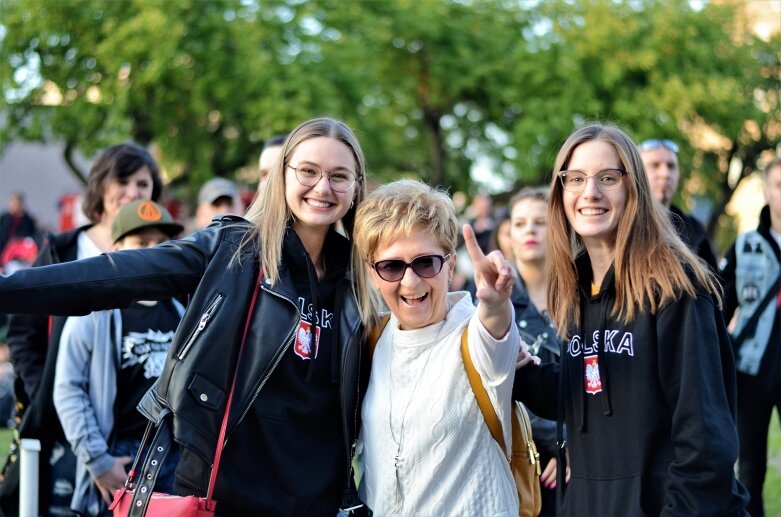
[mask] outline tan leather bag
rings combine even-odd
[[[532,431],[527,409],[519,402],[514,402],[513,409],[512,453],[511,466],[520,500],[520,516],[525,517],[536,517],[541,509],[541,486],[540,482],[541,466],[536,445],[532,437]]]
[[[519,498],[519,516],[524,517],[536,517],[540,512],[542,502],[540,480],[541,469],[538,452],[532,437],[531,425],[528,414],[524,406],[519,402],[514,402],[512,409],[512,455],[509,459]],[[478,405],[493,437],[500,446],[502,451],[506,451],[501,424],[471,359],[467,344],[467,333],[466,328],[462,334],[461,349],[468,380],[477,400]]]

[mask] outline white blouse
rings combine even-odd
[[[362,408],[362,423],[358,449],[363,475],[360,490],[363,499],[376,515],[456,516],[518,515],[517,491],[507,459],[511,451],[511,393],[520,338],[515,324],[501,340],[493,339],[480,321],[468,293],[460,292],[447,294],[451,307],[444,321],[421,329],[403,331],[398,328],[399,322],[393,315],[375,348],[369,386]],[[502,451],[491,435],[468,381],[460,348],[461,334],[467,325],[470,354],[503,426],[508,451]]]

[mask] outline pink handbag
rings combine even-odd
[[[172,444],[171,434],[166,416],[158,426],[150,443],[150,437],[154,424],[149,422],[141,445],[130,470],[124,487],[116,491],[113,501],[109,507],[115,517],[133,516],[170,517],[174,516],[189,517],[214,517],[217,503],[212,497],[214,482],[219,466],[221,447],[217,450],[214,466],[211,473],[207,497],[169,495],[161,492],[152,492],[159,471]],[[142,456],[146,456],[140,477],[138,476],[137,465]],[[224,424],[221,430],[219,443],[223,443]],[[230,405],[230,396],[226,411],[226,416]]]
[[[192,496],[178,496],[157,492],[153,492],[151,499],[148,504],[145,515],[152,517],[170,517],[174,516],[191,517],[215,517],[216,501],[211,499]],[[124,488],[116,492],[115,498],[110,507],[114,516],[127,516],[131,514],[132,507],[133,491]]]
[[[124,487],[116,492],[113,501],[109,507],[115,517],[214,517],[217,503],[212,497],[219,468],[233,395],[236,383],[237,371],[234,371],[233,381],[228,396],[221,426],[213,465],[211,471],[206,497],[171,495],[159,492],[152,492],[158,473],[172,445],[172,439],[166,417],[161,418],[154,436],[148,445],[149,440],[154,424],[149,422]],[[241,359],[251,318],[259,289],[259,283],[263,273],[262,268],[256,282],[257,287],[251,301],[237,362]],[[147,450],[140,478],[137,474],[137,465]]]

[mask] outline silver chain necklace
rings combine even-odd
[[[389,397],[389,425],[390,435],[392,440],[396,446],[396,450],[393,458],[396,483],[396,498],[397,502],[401,500],[401,485],[399,477],[399,471],[403,464],[404,459],[401,455],[401,446],[404,434],[404,424],[409,408],[414,400],[415,394],[427,367],[428,363],[433,351],[433,346],[438,340],[430,347],[421,371],[411,392],[410,396],[403,413],[400,423],[399,436],[397,441],[393,428],[393,394],[394,390],[393,373],[393,358],[395,346],[394,337],[396,332],[394,328],[391,335],[391,345],[389,365],[389,380],[390,384]]]

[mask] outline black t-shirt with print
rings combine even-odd
[[[114,404],[116,437],[126,439],[141,439],[147,421],[136,409],[137,404],[161,374],[171,342],[180,319],[178,312],[170,299],[150,306],[140,303],[136,303],[121,311],[122,325],[122,342],[120,348],[120,362],[117,374],[117,396]]]

